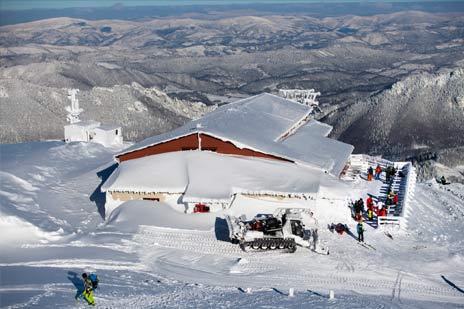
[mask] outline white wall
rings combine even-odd
[[[117,128],[113,130],[102,130],[98,128],[96,128],[93,130],[95,134],[93,141],[101,144],[107,147],[107,146],[114,145],[121,145],[123,142],[121,128]]]
[[[87,129],[83,127],[74,125],[68,125],[64,127],[64,132],[65,140],[66,142],[81,141],[89,141],[87,131]]]

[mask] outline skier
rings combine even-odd
[[[314,229],[312,233],[313,241],[313,250],[315,251],[317,250],[318,234],[318,229]]]
[[[395,193],[392,200],[392,204],[395,205],[398,203],[399,198],[398,193]]]
[[[362,198],[360,198],[355,204],[355,206],[356,218],[354,219],[359,220],[362,218],[362,213],[364,209],[364,202]]]
[[[380,217],[382,216],[386,216],[387,214],[386,209],[383,205],[380,209],[379,207],[378,214],[378,216]]]
[[[395,194],[395,192],[391,189],[390,189],[387,195],[386,204],[388,205],[392,205],[392,201]]]
[[[390,176],[392,175],[392,171],[390,166],[389,165],[386,169],[385,174],[386,172],[386,183],[389,183],[390,181]]]
[[[446,185],[447,184],[446,181],[445,176],[442,176],[440,179],[440,181],[442,185]]]
[[[376,180],[380,180],[380,174],[382,173],[382,169],[379,164],[378,164],[375,170],[375,178]]]
[[[83,273],[82,276],[82,277],[84,281],[85,289],[84,287],[83,295],[88,304],[94,306],[95,304],[95,302],[93,296],[93,285],[92,281],[89,277],[87,273]]]
[[[391,170],[391,174],[394,178],[395,175],[397,170],[396,169],[394,165],[392,165]]]
[[[371,196],[370,195],[366,202],[367,204],[367,211],[368,217],[371,221],[373,218],[374,208],[375,208],[373,200]]]
[[[357,225],[358,241],[359,242],[364,242],[364,233],[365,229],[363,224],[362,221],[363,220],[360,220]]]
[[[367,207],[372,206],[373,206],[374,202],[373,201],[372,196],[369,195],[369,196],[366,201],[366,203]]]
[[[368,176],[367,174],[368,180],[368,181],[372,181],[373,175],[374,172],[372,167],[370,166],[369,165],[368,172]]]

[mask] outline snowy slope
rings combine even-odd
[[[454,183],[444,187],[433,182],[418,184],[407,233],[393,233],[393,239],[367,225],[366,239],[376,250],[361,247],[350,235],[332,234],[321,225],[320,237],[330,248],[330,255],[324,256],[300,247],[294,255],[272,252],[246,253],[224,239],[227,232],[220,214],[201,214],[187,215],[149,201],[136,201],[124,204],[104,222],[100,213],[102,196],[93,192],[102,182],[98,175],[108,174],[113,154],[121,149],[108,150],[96,144],[65,144],[55,141],[1,146],[0,229],[0,307],[70,308],[87,306],[74,300],[76,289],[81,283],[80,274],[83,270],[96,271],[100,277],[100,287],[95,293],[97,305],[107,308],[173,308],[262,307],[285,308],[290,307],[375,308],[462,308],[464,301],[464,185]],[[335,300],[328,300],[328,290],[335,290]],[[288,297],[289,288],[295,288],[295,297]],[[347,222],[353,230],[355,223]],[[251,287],[251,294],[245,292]]]

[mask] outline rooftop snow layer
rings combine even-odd
[[[311,120],[303,127],[307,129],[307,132],[315,135],[323,137],[327,137],[330,133],[331,132],[333,127],[329,125],[315,120]]]
[[[180,152],[172,152],[125,161],[121,163],[117,171],[107,181],[102,187],[103,191],[163,192],[184,193],[183,202],[193,201],[197,202],[220,201],[228,202],[234,193],[253,194],[306,194],[318,192],[321,179],[325,177],[331,177],[318,170],[307,168],[302,168],[292,163],[248,157],[224,155],[206,151],[184,151]]]
[[[99,129],[105,131],[112,131],[118,129],[119,129],[122,127],[118,125],[102,125],[95,129]]]
[[[320,128],[322,127],[309,125],[314,121],[311,121],[308,125],[301,128],[294,134],[282,141],[282,144],[291,149],[295,149],[300,155],[298,160],[305,162],[313,162],[320,167],[337,176],[341,173],[348,159],[354,148],[353,146],[336,140],[320,136],[313,131],[314,128]],[[321,133],[320,129],[317,133]]]
[[[309,116],[311,109],[307,106],[266,93],[255,96],[222,106],[214,111],[177,129],[167,133],[149,138],[128,148],[115,156],[131,152],[197,132],[202,132],[233,143],[240,148],[247,148],[291,160],[306,165],[319,168],[338,176],[342,170],[346,161],[353,150],[353,146],[332,140],[325,137],[331,130],[331,126],[312,120],[298,129],[295,134],[280,142],[277,140],[298,123]],[[326,152],[318,152],[317,149],[324,149]]]
[[[86,121],[81,121],[77,122],[67,125],[68,126],[78,126],[88,128],[94,128],[100,126],[100,122],[95,121],[91,120],[84,120]]]

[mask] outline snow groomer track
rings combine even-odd
[[[350,262],[359,257],[347,255],[341,260],[338,255],[330,256],[325,256],[309,254],[308,249],[301,248],[294,254],[273,251],[263,252],[243,252],[237,245],[217,239],[214,231],[195,231],[143,226],[133,240],[141,246],[145,252],[155,252],[164,249],[169,250],[161,255],[157,254],[151,255],[152,263],[158,272],[168,276],[175,268],[177,278],[194,283],[212,283],[227,286],[238,286],[258,288],[287,287],[289,282],[297,289],[323,289],[329,287],[342,290],[349,289],[360,293],[386,295],[391,296],[392,300],[401,302],[401,298],[418,298],[434,300],[456,298],[456,303],[463,299],[463,294],[449,286],[445,285],[438,281],[433,281],[426,279],[418,280],[417,276],[403,271],[395,272],[378,272],[361,269],[357,270],[357,265],[351,266]],[[333,258],[333,266],[340,271],[334,273],[332,269],[320,269],[317,264],[318,258]],[[212,261],[218,261],[214,256],[219,256],[234,261],[229,263],[222,263],[212,266]],[[252,283],[247,275],[253,274]]]
[[[230,242],[218,240],[214,231],[200,231],[184,230],[146,226],[142,226],[140,233],[135,236],[134,240],[145,246],[163,247],[166,248],[176,249],[205,254],[210,254],[228,256],[241,256],[245,254],[238,246],[233,244]]]

